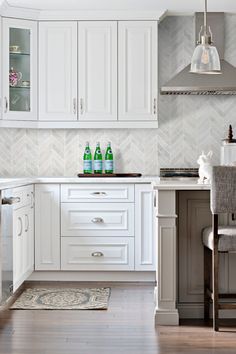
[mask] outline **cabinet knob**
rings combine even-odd
[[[96,217],[91,220],[93,223],[103,223],[104,222],[103,218],[99,217]]]
[[[93,257],[101,257],[105,255],[101,252],[94,252],[90,255]]]

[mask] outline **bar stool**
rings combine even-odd
[[[230,302],[220,302],[219,299],[236,298],[236,294],[219,294],[219,252],[225,252],[236,251],[236,226],[218,226],[218,214],[223,213],[236,213],[236,167],[226,166],[214,166],[212,171],[211,200],[212,223],[212,227],[205,228],[203,231],[202,238],[204,246],[204,318],[209,320],[209,303],[211,299],[213,303],[213,327],[215,331],[219,331],[219,310],[236,309],[236,303]],[[212,282],[212,288],[210,285]]]

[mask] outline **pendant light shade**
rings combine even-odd
[[[195,49],[192,57],[191,64],[191,68],[190,72],[194,73],[203,74],[220,74],[221,72],[221,67],[218,52],[215,46],[199,44]]]
[[[191,62],[191,68],[189,72],[199,74],[221,74],[221,67],[219,55],[216,47],[212,45],[212,33],[210,27],[207,27],[207,0],[205,0],[204,24],[201,28],[199,35],[198,45],[196,47],[193,54]]]

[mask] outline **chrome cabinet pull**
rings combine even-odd
[[[108,194],[106,192],[102,192],[98,191],[97,192],[93,192],[90,194],[95,195],[99,195],[104,196]]]
[[[4,97],[5,104],[4,113],[7,113],[8,109],[8,102],[7,97]]]
[[[157,111],[157,100],[158,99],[154,98],[153,105],[153,114],[156,115]]]
[[[93,257],[101,257],[105,255],[101,252],[94,252],[90,255]]]
[[[81,97],[80,102],[80,112],[82,116],[83,113],[83,100]]]
[[[20,197],[6,197],[2,199],[2,204],[5,205],[11,205],[15,204],[20,203],[21,200]]]
[[[76,114],[77,112],[77,102],[76,98],[73,98],[73,113]]]
[[[18,217],[18,219],[20,222],[20,233],[19,231],[18,236],[21,236],[22,234],[23,229],[23,225],[22,218],[20,217]]]
[[[96,217],[91,220],[92,222],[97,224],[98,223],[102,223],[105,221],[100,217]]]
[[[25,228],[25,232],[28,232],[29,228],[29,218],[28,214],[25,214],[25,222],[27,219],[27,227]]]

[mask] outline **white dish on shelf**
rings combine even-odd
[[[13,54],[21,54],[23,52],[19,51],[15,51],[11,50],[13,51],[10,50],[10,53]]]

